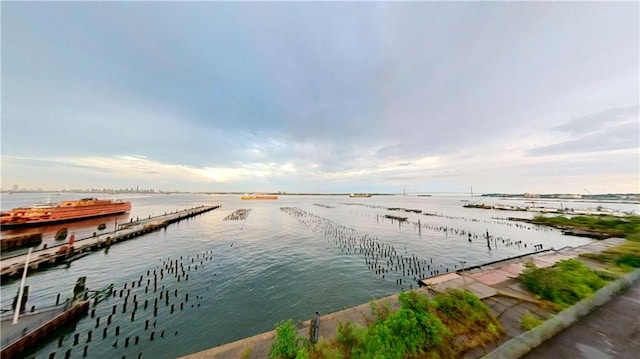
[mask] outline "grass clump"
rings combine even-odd
[[[485,303],[480,300],[472,292],[468,291],[449,289],[445,295],[436,295],[433,300],[438,313],[443,322],[456,333],[461,333],[470,330],[477,332],[484,330],[490,324],[499,325],[498,321],[493,319],[490,310]]]
[[[632,268],[636,268],[640,267],[640,256],[632,254],[624,254],[616,258],[615,262],[618,266]]]
[[[522,329],[527,331],[532,329],[538,326],[544,322],[540,319],[528,311],[521,317],[521,327]]]
[[[538,268],[533,264],[529,264],[520,277],[521,283],[527,288],[542,298],[551,302],[562,308],[569,306],[590,295],[605,285],[606,281],[596,272],[587,267],[584,263],[571,259],[557,262],[554,267],[548,268]]]
[[[598,253],[586,253],[579,255],[582,257],[593,259],[609,265],[606,269],[612,272],[629,272],[636,268],[640,268],[640,242],[628,241],[620,245],[606,249]]]
[[[434,296],[433,300],[435,312],[452,334],[446,345],[442,346],[438,353],[440,357],[460,357],[468,350],[478,347],[485,347],[487,343],[491,342],[500,338],[504,332],[504,330],[500,322],[493,316],[489,307],[470,291],[454,289],[449,288],[446,293]]]
[[[309,350],[309,358],[357,359],[362,358],[427,358],[460,357],[465,351],[499,338],[504,331],[501,325],[492,315],[488,307],[470,292],[458,290],[451,290],[432,298],[414,291],[404,292],[399,295],[400,308],[394,312],[388,302],[372,303],[372,312],[378,317],[366,326],[350,323],[338,323],[336,340],[328,341],[322,340]]]

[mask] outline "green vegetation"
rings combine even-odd
[[[432,298],[414,291],[404,292],[399,295],[400,308],[393,312],[388,302],[372,303],[372,312],[377,316],[376,320],[365,326],[348,322],[338,324],[336,339],[331,341],[322,339],[314,346],[304,345],[304,341],[297,337],[291,321],[280,323],[276,328],[276,338],[269,354],[269,358],[290,358],[299,357],[344,359],[355,358],[425,358],[460,357],[468,350],[498,339],[504,331],[501,325],[483,302],[470,292],[450,289],[444,294],[437,295]]]
[[[391,304],[387,301],[377,301],[379,302],[372,301],[374,302],[370,302],[371,310],[375,317],[376,316],[379,320],[383,320],[385,319],[393,312],[391,308]]]
[[[614,273],[623,272],[621,273],[629,272],[636,268],[640,268],[640,242],[629,241],[617,246],[601,251],[603,252],[595,253],[585,253],[580,255],[581,257],[593,259],[609,265],[605,269],[610,272]]]
[[[399,299],[402,307],[397,311],[389,314],[384,318],[380,318],[365,330],[359,332],[359,328],[349,331],[343,330],[340,336],[344,340],[340,343],[352,343],[351,352],[353,358],[403,358],[421,353],[431,348],[437,348],[441,345],[443,340],[449,333],[439,318],[430,311],[431,304],[425,296],[420,296],[414,291],[400,294]]]
[[[532,329],[538,326],[543,323],[543,321],[528,311],[521,317],[521,327],[522,329],[527,331]]]
[[[276,325],[276,337],[269,351],[268,356],[269,359],[292,359],[294,358],[299,359],[308,358],[308,353],[305,345],[306,339],[299,336],[294,326],[293,321],[290,319]]]
[[[605,285],[606,281],[603,276],[587,267],[585,264],[576,260],[570,259],[557,262],[554,267],[548,268],[538,268],[533,264],[529,264],[520,277],[521,282],[525,287],[538,295],[538,296],[555,304],[562,308],[569,306],[590,295],[597,290]]]
[[[634,215],[624,217],[604,216],[578,216],[570,218],[562,216],[547,217],[543,216],[536,216],[530,221],[535,224],[546,225],[562,229],[569,229],[592,234],[599,237],[623,237],[629,240],[640,242],[640,216]]]
[[[618,237],[624,237],[629,241],[613,248],[607,249],[599,253],[588,253],[579,255],[582,257],[596,260],[609,265],[604,269],[608,274],[599,273],[605,279],[614,279],[617,274],[631,271],[635,268],[640,268],[640,216],[635,216],[618,217],[608,216],[580,216],[569,218],[561,216],[548,217],[542,216],[536,216],[531,221],[532,223],[550,226],[563,229],[569,229],[584,234],[593,234],[595,238]]]

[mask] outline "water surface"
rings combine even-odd
[[[592,240],[561,235],[558,231],[498,219],[509,216],[531,217],[530,213],[521,213],[462,208],[461,197],[441,197],[375,196],[371,198],[352,198],[337,196],[281,196],[277,201],[242,201],[239,196],[223,195],[179,194],[157,195],[121,195],[120,199],[131,200],[133,211],[117,220],[121,221],[151,216],[200,205],[221,204],[221,208],[128,242],[121,243],[73,262],[69,268],[62,267],[29,275],[30,295],[29,304],[38,307],[54,304],[56,293],[69,295],[77,278],[86,275],[88,287],[97,290],[113,283],[119,294],[95,306],[95,316],[102,318],[96,328],[96,318],[85,317],[66,334],[60,348],[56,338],[31,354],[38,358],[47,358],[54,350],[58,358],[71,348],[73,357],[82,357],[82,350],[87,345],[89,357],[135,358],[141,353],[148,358],[170,358],[202,350],[272,329],[275,323],[290,318],[296,321],[312,318],[315,312],[328,313],[408,289],[416,285],[414,278],[454,270],[464,262],[466,267],[532,252],[534,244],[542,244],[544,248],[582,245]],[[2,210],[43,200],[45,194],[2,194]],[[2,308],[9,308],[17,287],[16,281],[2,284]],[[238,208],[252,209],[245,221],[224,221],[225,217]],[[432,215],[387,210],[382,208],[397,207],[422,210]],[[89,234],[96,229],[91,226],[69,228],[79,235]],[[384,218],[385,214],[409,217],[404,224]],[[393,265],[384,254],[392,249],[397,256]],[[293,207],[303,216],[294,216],[280,207]],[[80,333],[79,345],[73,345],[73,333]],[[115,305],[116,311],[109,326],[105,324]],[[79,198],[83,195],[63,194],[61,199]],[[134,294],[139,305],[132,320]],[[124,312],[123,307],[127,290],[131,291]],[[406,266],[397,270],[399,255]],[[152,307],[157,299],[159,304],[156,317]],[[491,248],[487,247],[486,232],[491,238]],[[92,340],[87,344],[88,330],[92,330]],[[487,198],[483,202],[492,203],[501,201]],[[101,336],[105,327],[108,331],[106,339]],[[115,326],[119,326],[119,336],[115,335]],[[372,245],[377,250],[367,252]],[[143,309],[145,299],[149,307]],[[45,242],[54,240],[45,236]]]

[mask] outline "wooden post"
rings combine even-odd
[[[26,259],[22,278],[19,290],[18,298],[17,299],[13,322],[12,324],[14,325],[18,323],[18,319],[21,307],[22,296],[23,296],[27,273],[28,269],[28,265],[31,253],[32,253],[32,247],[30,247],[28,251]]]

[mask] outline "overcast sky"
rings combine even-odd
[[[2,189],[13,186],[50,189],[143,187],[168,190],[222,191],[353,192],[465,192],[472,186],[476,192],[640,192],[639,97],[639,6],[638,2],[560,3],[473,2],[339,3],[305,2],[260,3],[162,2],[19,3],[2,1]]]

